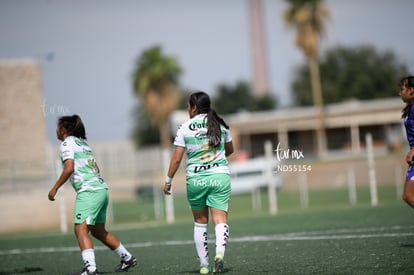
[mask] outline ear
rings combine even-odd
[[[195,104],[194,106],[190,108],[190,109],[192,113],[193,114],[197,114],[198,110],[197,112],[197,108]]]
[[[67,133],[67,129],[62,126],[59,128],[61,134],[62,134],[66,135]]]

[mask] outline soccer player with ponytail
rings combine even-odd
[[[81,119],[78,115],[71,116],[63,116],[58,119],[56,131],[57,138],[62,141],[60,148],[60,155],[63,166],[63,171],[53,187],[49,192],[48,197],[50,201],[54,201],[58,190],[69,178],[77,194],[74,209],[74,230],[81,251],[84,267],[80,272],[74,273],[74,275],[97,275],[95,256],[93,244],[89,234],[89,232],[114,252],[120,258],[121,262],[115,269],[115,272],[124,272],[137,264],[136,258],[125,248],[115,235],[106,231],[105,227],[106,217],[106,211],[109,200],[108,186],[99,174],[99,169],[94,156],[86,140],[85,128]]]
[[[181,162],[185,151],[187,152],[186,175],[187,196],[192,212],[194,220],[194,240],[196,249],[200,262],[200,274],[209,274],[209,267],[207,233],[207,228],[210,214],[215,227],[216,247],[213,273],[223,273],[223,259],[229,236],[228,215],[228,210],[231,191],[230,174],[226,157],[234,152],[232,139],[229,128],[222,118],[220,118],[212,108],[209,96],[205,92],[198,91],[190,95],[187,108],[190,119],[180,126],[174,141],[175,149],[170,164],[164,187],[164,194],[169,195],[171,191],[171,182]]]

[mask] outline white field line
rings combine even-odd
[[[395,230],[410,230],[413,226],[406,226],[402,227],[398,226],[392,227],[365,228],[357,229],[344,229],[308,232],[299,232],[282,234],[249,236],[230,238],[229,243],[252,242],[275,241],[296,241],[319,240],[333,240],[356,239],[379,238],[396,238],[401,237],[414,236],[414,232],[388,232]],[[38,248],[0,250],[0,255],[20,254],[43,253],[70,252],[75,252],[79,251],[79,247],[40,247]],[[193,240],[177,240],[175,241],[149,242],[133,243],[126,244],[126,247],[131,248],[161,246],[167,246],[188,245],[193,244]],[[95,250],[105,250],[108,248],[104,246],[95,246]]]

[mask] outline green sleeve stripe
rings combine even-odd
[[[74,159],[78,159],[93,158],[94,157],[92,153],[93,152],[75,152],[74,157],[76,158]]]

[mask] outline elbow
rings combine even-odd
[[[173,166],[178,167],[180,165],[181,161],[179,160],[173,160],[172,162]]]
[[[73,168],[69,168],[65,169],[65,173],[69,175],[73,173],[74,172],[74,168],[72,167]]]
[[[70,175],[71,174],[74,172],[74,165],[68,165],[66,166],[65,164],[64,171],[65,173]]]
[[[179,167],[181,162],[181,158],[173,158],[172,157],[171,162],[170,164],[175,167]]]

